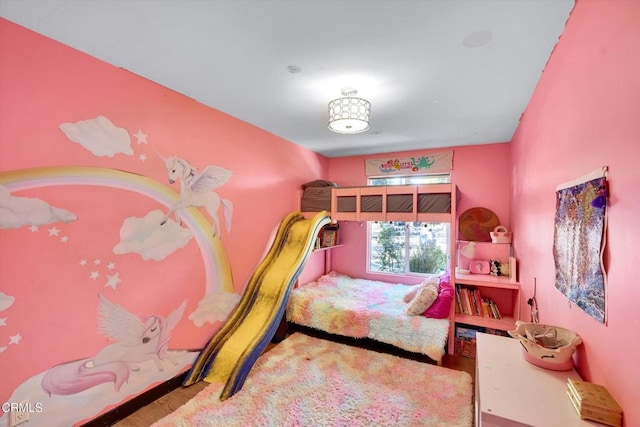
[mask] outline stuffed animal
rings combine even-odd
[[[490,274],[496,276],[500,276],[502,275],[500,265],[501,267],[501,264],[499,260],[490,260]]]

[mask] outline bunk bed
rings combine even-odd
[[[381,220],[402,221],[451,222],[455,217],[455,186],[451,184],[404,185],[390,186],[340,187],[332,181],[318,180],[303,185],[299,197],[299,209],[305,216],[314,215],[318,212],[325,210],[331,213],[332,220],[341,220],[377,221]]]
[[[298,286],[292,290],[281,331],[298,331],[419,360],[440,364],[446,349],[446,342],[451,336],[451,310],[453,306],[453,293],[448,286],[446,299],[442,298],[440,302],[446,301],[444,312],[435,318],[424,316],[410,316],[403,312],[405,303],[389,290],[378,290],[389,295],[388,307],[381,301],[374,303],[361,298],[375,282],[355,278],[329,277],[325,275],[316,281]],[[329,211],[333,221],[390,221],[419,222],[450,222],[450,239],[451,245],[449,270],[453,271],[455,241],[457,190],[454,184],[342,187],[331,181],[318,180],[304,184],[298,194],[299,209],[305,217],[310,217],[323,210]],[[351,330],[340,322],[367,317],[367,324],[383,323],[396,324],[396,335],[367,330],[368,326],[355,331],[357,325],[353,324]],[[407,292],[407,287],[397,283],[395,287],[398,293]],[[325,314],[316,314],[325,309]],[[422,342],[418,346],[413,341]],[[375,306],[381,304],[379,311]],[[407,335],[400,337],[400,333]]]

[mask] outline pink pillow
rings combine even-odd
[[[450,282],[450,275],[447,274],[440,277],[440,289],[438,297],[428,309],[424,312],[424,316],[428,318],[434,318],[441,319],[448,318],[450,313],[454,296],[454,290]]]

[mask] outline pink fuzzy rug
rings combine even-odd
[[[223,384],[211,384],[179,409],[156,423],[153,427],[176,426],[192,427],[205,426],[293,426],[472,426],[472,378],[467,373],[318,339],[297,333],[292,335],[259,358],[249,374],[241,391],[225,401],[217,400]]]

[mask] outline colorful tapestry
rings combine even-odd
[[[453,151],[446,151],[426,156],[385,159],[365,159],[365,170],[367,176],[405,175],[418,174],[435,171],[447,171],[453,169]]]
[[[606,322],[606,297],[605,293],[606,275],[602,260],[602,255],[606,240],[606,215],[607,185],[606,168],[556,187],[556,208],[553,252],[556,272],[556,287],[571,301],[595,319],[602,323]]]

